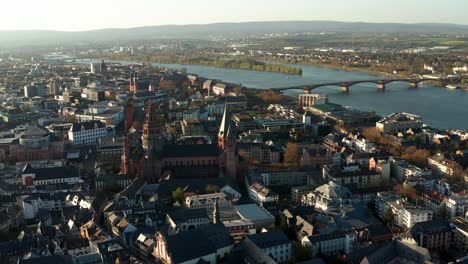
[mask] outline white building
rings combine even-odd
[[[292,246],[291,242],[285,234],[280,230],[274,230],[272,231],[259,233],[245,237],[250,242],[249,245],[250,246],[256,247],[266,255],[271,257],[275,261],[278,263],[288,262],[291,261],[292,255]]]
[[[422,128],[423,123],[421,117],[417,115],[401,112],[403,113],[394,113],[383,119],[377,122],[376,121],[376,126],[377,130],[385,134],[390,133],[407,131],[409,129],[417,129]]]
[[[249,192],[249,197],[258,203],[274,202],[278,202],[279,200],[279,195],[277,194],[267,187],[265,187],[258,183],[257,183],[250,185]]]
[[[307,194],[302,196],[301,203],[306,206],[314,206],[316,209],[325,213],[336,214],[340,214],[343,207],[348,206],[352,206],[352,194],[349,189],[334,182],[331,181],[327,184],[325,184],[318,187],[313,191]]]
[[[328,98],[327,95],[315,94],[300,94],[299,97],[299,104],[304,107],[306,107],[316,105],[322,105],[327,103],[328,102]]]
[[[317,256],[319,252],[325,255],[330,256],[338,254],[340,252],[350,253],[353,245],[357,238],[356,233],[351,233],[337,232],[329,234],[308,236],[304,237],[301,241],[301,244],[306,247],[310,250],[312,256]]]
[[[68,133],[68,137],[71,142],[76,146],[83,145],[92,145],[97,144],[97,139],[105,137],[108,135],[108,131],[106,127],[102,122],[96,121],[87,121],[85,122],[77,123],[73,124]]]
[[[395,224],[401,227],[410,228],[416,223],[428,221],[433,219],[433,212],[430,210],[423,209],[413,205],[408,202],[399,195],[395,193],[391,192],[381,192],[377,193],[376,202],[376,208],[378,216],[383,219],[389,209],[392,211],[394,218],[394,224]]]
[[[209,210],[213,210],[215,202],[217,202],[219,207],[224,207],[229,206],[230,202],[226,199],[227,195],[223,192],[218,192],[220,193],[215,193],[199,195],[191,195],[186,197],[185,203],[188,208],[203,208]]]
[[[213,86],[212,90],[215,95],[223,95],[227,93],[227,85],[222,83],[217,83],[217,84]]]

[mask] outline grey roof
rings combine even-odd
[[[322,185],[315,189],[316,192],[320,192],[323,195],[327,197],[334,198],[341,198],[346,199],[351,197],[351,193],[348,188],[347,188],[332,181],[329,182],[329,183]]]
[[[95,125],[97,128],[101,128],[105,127],[105,126],[102,122],[94,120],[92,120],[90,121],[82,122],[73,124],[71,128],[69,129],[73,132],[77,132],[82,130],[82,126],[85,130],[90,130],[95,129]]]
[[[290,243],[290,241],[283,231],[277,229],[272,231],[259,233],[252,235],[248,236],[248,239],[251,241],[260,248],[264,249],[266,248],[275,247],[279,245],[282,245]]]
[[[168,212],[168,216],[177,224],[178,223],[187,221],[188,219],[207,218],[207,212],[205,208],[193,208],[195,209],[189,208],[182,208],[184,209],[179,209]]]
[[[172,157],[205,157],[218,156],[220,153],[219,147],[215,144],[203,144],[181,145],[177,145],[164,145],[163,150],[162,156],[167,158]]]
[[[252,221],[258,221],[269,220],[274,219],[274,217],[264,209],[261,208],[255,204],[245,204],[241,205],[236,205],[235,208],[240,216],[244,219],[248,219]]]
[[[451,232],[452,230],[449,221],[446,219],[435,219],[433,220],[417,223],[412,227],[411,231],[412,235],[416,238],[418,233],[421,232],[425,234],[435,234],[440,233]]]
[[[78,168],[70,167],[62,167],[40,168],[33,168],[29,163],[27,164],[26,164],[22,172],[22,174],[26,174],[33,173],[35,174],[35,179],[33,180],[46,180],[51,179],[66,178],[79,177]]]
[[[344,232],[334,232],[336,233],[326,234],[314,235],[309,237],[310,242],[313,243],[320,243],[318,242],[333,240],[346,237]]]
[[[72,256],[65,255],[63,256],[55,255],[53,256],[47,256],[35,257],[27,259],[19,259],[18,262],[20,264],[41,264],[60,263],[64,263],[62,264],[71,263],[69,264],[75,263]]]
[[[173,263],[180,263],[202,257],[213,253],[217,250],[233,244],[232,238],[226,229],[222,224],[215,225],[214,223],[206,227],[178,233],[178,234],[166,237],[167,247],[167,251],[171,255]]]

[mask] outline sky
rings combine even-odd
[[[174,24],[203,24],[223,22],[268,21],[307,20],[323,20],[371,22],[421,23],[426,22],[468,24],[468,16],[466,12],[468,8],[468,0],[3,0],[1,4],[0,23],[0,30],[16,30],[33,29],[75,31],[79,31],[106,28],[127,28],[143,26]]]

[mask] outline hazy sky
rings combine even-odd
[[[48,29],[73,31],[115,27],[120,27],[124,28],[149,25],[210,23],[223,22],[260,21],[285,20],[326,20],[349,21],[378,22],[401,22],[406,23],[429,22],[468,24],[468,0],[3,0],[1,4],[0,23],[0,29],[4,30],[25,29]]]

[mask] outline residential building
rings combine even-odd
[[[447,158],[443,155],[440,153],[430,157],[427,159],[428,165],[428,167],[438,173],[441,173],[449,176],[453,176],[454,175],[461,172],[463,169],[463,167],[455,161]]]
[[[168,236],[160,232],[157,233],[155,239],[156,239],[153,251],[153,256],[159,261],[166,264],[173,263],[200,263],[200,262],[213,264],[217,263],[231,252],[234,244],[231,236],[222,224],[213,224],[205,227],[178,233],[174,235]]]
[[[326,104],[328,101],[328,97],[327,95],[315,94],[300,94],[299,97],[299,103],[301,106],[306,107],[314,105],[319,105]]]
[[[249,197],[256,202],[261,204],[263,203],[274,202],[278,202],[279,200],[279,195],[271,190],[271,189],[262,185],[258,183],[253,183],[249,188]]]
[[[108,131],[106,127],[102,122],[98,121],[87,121],[73,124],[68,133],[68,137],[72,144],[76,146],[85,145],[93,145],[97,144],[97,140],[104,137],[108,136]]]
[[[415,223],[413,227],[410,229],[409,233],[418,244],[420,246],[426,248],[431,251],[440,251],[447,252],[451,245],[452,233],[452,229],[448,220],[444,219],[439,219],[437,220],[433,220]]]
[[[267,232],[263,232],[252,235],[246,237],[246,241],[247,240],[253,243],[249,245],[255,246],[265,253],[264,254],[269,256],[273,259],[278,263],[282,263],[291,261],[292,255],[292,243],[284,233],[280,230],[274,230]]]
[[[223,95],[228,93],[228,89],[226,84],[222,83],[216,83],[212,88],[212,92],[216,95]]]
[[[188,195],[185,199],[185,205],[189,208],[203,208],[207,210],[213,210],[214,208],[215,203],[217,202],[219,207],[224,207],[229,206],[230,202],[226,199],[227,195],[223,192],[218,192],[216,193],[196,195],[198,194],[191,195]]]
[[[286,170],[274,171],[262,171],[260,170],[257,178],[262,184],[262,185],[267,187],[274,186],[300,186],[312,184],[314,180],[313,179],[320,176],[320,170],[301,170],[293,171],[289,170],[285,171]]]
[[[280,160],[282,149],[277,147],[272,144],[268,144],[257,142],[239,142],[238,145],[239,153],[246,158],[250,158],[254,161],[261,163],[276,163],[280,162]]]
[[[306,247],[310,250],[312,256],[316,257],[319,253],[328,256],[332,256],[337,254],[343,252],[347,254],[351,252],[353,247],[354,242],[358,239],[356,233],[350,232],[349,233],[343,232],[334,232],[336,233],[314,235],[305,237],[301,240],[301,244]]]
[[[432,210],[424,209],[413,205],[401,198],[401,196],[395,193],[391,192],[378,192],[376,198],[376,207],[377,215],[382,219],[384,219],[387,212],[390,209],[394,217],[394,224],[395,224],[401,227],[410,228],[416,223],[428,221],[433,219],[433,214]]]
[[[240,131],[247,131],[256,129],[256,124],[252,117],[246,114],[237,114],[233,116],[233,121],[236,128],[237,129]]]
[[[325,165],[323,168],[323,178],[328,181],[333,181],[339,184],[347,186],[354,186],[358,188],[362,188],[373,187],[378,186],[384,182],[389,182],[388,174],[372,169],[372,170],[367,167],[363,167],[359,165],[354,164],[340,165]]]
[[[33,186],[48,185],[65,183],[68,184],[74,184],[82,182],[79,176],[77,168],[69,167],[61,167],[39,168],[34,168],[28,163],[24,168],[21,173],[21,180],[23,185],[29,186]]]
[[[333,164],[333,154],[325,148],[320,145],[309,145],[311,146],[304,147],[301,159],[301,166],[316,168],[321,168],[325,165],[329,165]]]
[[[385,134],[399,132],[403,132],[409,129],[418,129],[422,128],[423,123],[421,117],[416,115],[402,112],[403,113],[394,113],[383,119],[377,122],[376,125],[377,130]]]
[[[169,224],[170,230],[177,233],[178,232],[190,230],[207,226],[210,222],[210,219],[208,217],[206,208],[186,208],[184,209],[179,209],[168,212],[166,219],[166,223]]]
[[[456,249],[461,252],[468,252],[468,221],[465,219],[461,217],[457,217],[450,220],[450,224],[452,228],[453,232],[452,237],[452,246]]]

